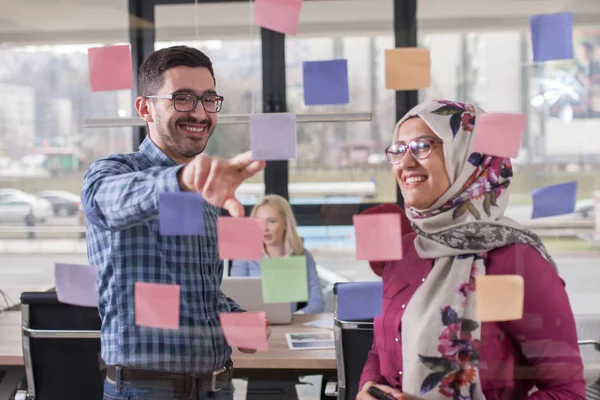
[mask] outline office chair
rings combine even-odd
[[[22,312],[22,338],[27,387],[26,393],[19,392],[17,396],[31,400],[82,400],[101,400],[103,396],[103,384],[105,377],[105,370],[100,355],[100,331],[101,323],[97,308],[81,307],[60,303],[55,292],[26,292],[21,294]]]
[[[358,394],[360,377],[373,343],[373,319],[368,317],[363,313],[359,313],[358,319],[350,318],[352,314],[352,309],[344,309],[344,305],[339,303],[338,295],[341,285],[366,286],[378,293],[377,282],[340,282],[333,285],[334,301],[334,330],[336,353],[337,375],[337,382],[329,381],[326,388],[326,395],[342,400],[354,400]]]

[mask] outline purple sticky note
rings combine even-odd
[[[64,264],[55,263],[55,280],[57,297],[60,302],[73,305],[87,307],[98,307],[98,295],[97,288],[96,271],[95,267],[87,265]]]
[[[532,219],[554,216],[573,213],[575,209],[576,202],[577,182],[574,181],[565,183],[537,188],[532,191],[533,208]]]
[[[573,43],[573,15],[568,11],[563,13],[536,15],[530,17],[530,23],[532,39],[533,55],[534,61],[540,61],[540,62],[553,60],[570,59],[574,58]]]
[[[338,60],[320,61],[309,61],[303,62],[303,77],[304,99],[305,105],[340,105],[349,103],[348,69],[347,60],[343,59]]]
[[[367,282],[352,282],[336,284],[337,300],[337,308],[338,320],[347,321],[356,321],[372,319],[380,315],[382,311],[383,285],[382,281]]]
[[[282,160],[295,159],[297,150],[296,147],[297,142],[296,133],[296,115],[293,113],[269,113],[265,114],[252,114],[250,117],[250,140],[253,160]]]
[[[204,201],[200,193],[196,193],[183,192],[179,193],[161,193],[159,201],[159,213],[160,233],[165,236],[186,235],[202,235],[205,233],[203,212],[204,208]]]

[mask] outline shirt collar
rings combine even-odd
[[[157,166],[161,166],[168,167],[175,166],[178,164],[165,154],[151,139],[148,134],[140,145],[139,149],[148,159],[152,165]]]

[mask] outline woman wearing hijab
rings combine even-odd
[[[484,112],[476,106],[448,101],[427,101],[414,108],[397,123],[393,144],[385,150],[404,197],[406,213],[415,231],[403,237],[403,260],[386,262],[382,278],[384,283],[383,312],[375,319],[374,342],[362,374],[357,400],[373,399],[366,390],[374,384],[397,399],[509,400],[518,399],[585,399],[585,385],[582,362],[578,347],[574,318],[564,286],[554,263],[538,236],[504,215],[508,202],[508,190],[512,175],[510,159],[471,152],[477,118]],[[524,307],[522,319],[508,322],[477,322],[475,311],[476,295],[475,276],[487,275],[521,275],[524,281]]]

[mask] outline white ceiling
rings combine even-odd
[[[126,0],[0,0],[0,44],[9,45],[71,43],[108,43],[128,41],[128,29],[130,22]],[[600,0],[419,0],[418,17],[418,26],[421,32],[447,31],[470,31],[527,29],[529,16],[534,14],[570,11],[574,13],[576,24],[600,27]],[[155,12],[158,39],[166,41],[198,39],[215,39],[242,38],[258,34],[257,27],[251,28],[250,2],[236,3],[212,3],[195,5],[159,6]],[[302,8],[298,36],[324,36],[362,34],[376,34],[391,35],[393,31],[393,0],[305,0]],[[149,26],[148,22],[136,20],[131,22],[142,26]]]

